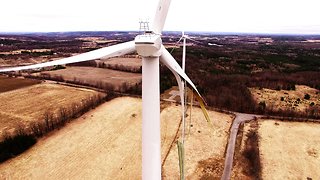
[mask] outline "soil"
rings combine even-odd
[[[38,84],[42,81],[36,80],[20,78],[16,78],[3,76],[0,75],[0,93],[3,92],[9,91],[21,88],[26,87],[37,84]]]

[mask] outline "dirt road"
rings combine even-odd
[[[235,113],[236,116],[233,122],[230,132],[228,144],[225,161],[224,169],[223,174],[221,178],[223,180],[229,180],[232,171],[234,152],[235,148],[236,140],[237,135],[240,124],[253,119],[258,116],[256,115],[249,114]]]

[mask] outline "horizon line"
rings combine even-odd
[[[234,32],[229,31],[223,32],[225,31],[196,31],[192,30],[194,31],[184,31],[190,33],[206,34],[225,35],[290,35],[295,36],[297,35],[308,36],[312,35],[316,36],[320,36],[320,33],[301,33],[281,32],[238,32],[234,31]],[[21,34],[41,34],[60,33],[81,33],[100,32],[133,32],[138,33],[142,31],[136,30],[69,30],[71,31],[65,30],[67,31],[0,31],[0,35],[7,34],[16,34],[14,35]],[[181,32],[183,31],[175,30],[165,30],[162,32],[166,33],[175,32]]]

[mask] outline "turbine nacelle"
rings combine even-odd
[[[137,53],[143,57],[159,57],[162,53],[161,48],[162,44],[162,40],[160,35],[148,32],[147,32],[144,34],[136,36],[135,41],[135,46]]]

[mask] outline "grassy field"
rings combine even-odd
[[[0,75],[0,93],[13,90],[37,84],[41,82],[42,81],[29,79],[18,78],[14,78],[3,76]]]
[[[137,72],[141,69],[142,65],[142,62],[140,58],[111,58],[107,60],[100,61],[97,63],[104,63],[106,67],[109,67],[113,69],[123,70],[128,71]]]
[[[320,174],[319,170],[320,162],[320,140],[318,136],[320,132],[320,123],[298,122],[287,122],[275,120],[259,120],[256,127],[252,125],[257,122],[244,123],[243,134],[240,147],[238,153],[236,156],[235,165],[233,169],[233,179],[256,179],[248,174],[250,168],[253,168],[244,156],[244,151],[252,148],[252,144],[247,144],[249,131],[258,133],[258,149],[256,152],[260,157],[256,160],[259,160],[261,165],[261,171],[257,173],[263,179],[320,179]],[[246,156],[251,158],[254,156]]]
[[[141,99],[125,97],[114,99],[85,114],[62,129],[42,139],[35,145],[25,153],[0,165],[0,179],[12,178],[13,179],[43,179],[41,178],[51,179],[141,179]],[[222,158],[226,143],[227,131],[231,123],[232,118],[228,115],[212,112],[210,114],[214,122],[214,129],[209,129],[199,109],[195,107],[192,112],[193,114],[192,127],[188,136],[186,145],[187,153],[188,173],[190,173],[195,177],[204,177],[208,166],[213,167],[217,162],[212,159]],[[180,125],[180,107],[173,104],[164,104],[161,114],[161,140],[163,169],[164,179],[177,179],[178,175],[175,137]]]
[[[274,109],[291,110],[299,112],[304,112],[309,108],[313,106],[320,106],[320,91],[316,89],[301,85],[296,85],[296,89],[288,91],[289,90],[274,90],[263,88],[262,89],[256,88],[250,88],[250,90],[253,96],[257,103],[265,102],[266,107],[269,108]],[[309,97],[309,98],[305,97],[308,93]]]
[[[320,163],[320,141],[319,137],[320,131],[320,124],[316,123],[286,122],[270,120],[259,121],[259,128],[260,142],[259,142],[262,165],[262,178],[265,179],[307,179],[308,177],[314,179],[320,179],[320,173],[319,169]]]
[[[57,114],[61,108],[67,108],[73,105],[81,103],[84,100],[99,94],[97,92],[89,90],[64,86],[53,84],[44,84],[40,84],[31,86],[24,88],[6,92],[0,94],[0,139],[4,132],[11,134],[16,130],[19,126],[23,128],[28,127],[32,122],[43,121],[44,115],[45,113],[49,112],[53,114]]]
[[[191,121],[189,115],[186,125],[187,129],[186,128],[185,155],[185,177],[188,179],[220,179],[222,175],[224,164],[224,154],[228,139],[228,134],[232,121],[233,117],[229,115],[224,114],[212,111],[209,111],[209,115],[212,121],[213,126],[211,127],[209,126],[204,117],[200,108],[192,108],[191,115]],[[163,168],[163,179],[179,179],[179,170],[178,155],[177,144],[175,143],[173,147],[168,156]],[[181,137],[181,127],[178,133],[180,139]],[[187,112],[190,116],[190,111]]]
[[[107,84],[112,85],[115,89],[116,90],[121,90],[121,89],[125,83],[127,87],[132,86],[136,84],[141,82],[141,74],[125,72],[117,71],[109,69],[96,68],[92,67],[67,67],[66,69],[62,69],[60,70],[43,72],[43,74],[48,74],[52,77],[55,77],[60,76],[66,81],[76,82],[80,82],[96,86],[100,84]]]

